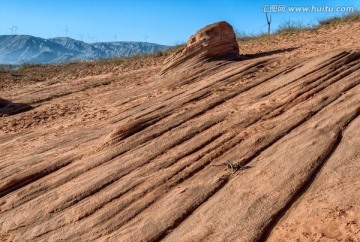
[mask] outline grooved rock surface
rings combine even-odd
[[[360,241],[360,44],[360,22],[303,32],[288,36],[269,36],[243,45],[248,54],[239,60],[215,59],[191,66],[193,59],[189,59],[182,65],[169,69],[166,75],[159,75],[164,59],[138,66],[141,59],[124,63],[106,74],[91,77],[43,81],[20,87],[15,85],[1,91],[1,102],[6,104],[7,111],[0,119],[0,241],[250,241]],[[29,105],[31,109],[13,113],[10,104]],[[261,41],[274,43],[270,47]]]
[[[195,62],[206,59],[234,59],[239,57],[239,46],[236,40],[236,36],[233,29],[231,25],[226,22],[222,21],[208,25],[203,28],[199,30],[193,35],[188,40],[185,47],[174,54],[168,59],[164,62],[163,72],[166,72],[168,70],[184,63],[188,65],[192,64]]]

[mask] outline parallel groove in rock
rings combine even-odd
[[[10,235],[13,240],[29,239],[44,240],[59,238],[75,241],[79,238],[86,240],[101,239],[136,238],[142,240],[157,240],[168,239],[173,230],[177,230],[205,205],[225,190],[229,181],[236,180],[240,175],[227,168],[226,163],[232,162],[251,166],[253,161],[296,130],[300,129],[315,117],[321,116],[322,111],[331,107],[351,91],[356,91],[360,84],[359,74],[360,60],[358,51],[333,52],[323,59],[309,58],[310,64],[290,63],[282,69],[258,78],[257,73],[278,61],[274,58],[253,59],[242,62],[215,62],[205,64],[210,67],[203,76],[198,74],[181,79],[167,77],[172,70],[166,69],[166,75],[155,77],[153,90],[166,90],[164,95],[155,96],[146,104],[140,104],[145,94],[141,93],[125,101],[118,102],[113,105],[122,109],[122,113],[114,115],[107,121],[109,125],[98,132],[114,130],[111,134],[107,133],[100,139],[93,136],[94,140],[103,140],[101,144],[89,151],[81,154],[76,158],[63,159],[49,164],[46,159],[36,161],[39,171],[31,170],[24,178],[17,172],[28,164],[25,159],[16,164],[10,162],[1,164],[0,171],[6,174],[0,180],[0,215],[8,221],[0,221],[0,233]],[[318,162],[317,166],[284,207],[279,210],[264,227],[258,240],[265,241],[280,219],[298,198],[307,191],[314,179],[341,141],[342,129]],[[147,226],[144,219],[161,204],[171,203],[173,194],[178,194],[179,188],[184,189],[184,203],[172,217],[164,222],[161,228],[155,228],[150,234],[129,234],[134,225]],[[196,198],[188,195],[185,189],[204,190]],[[204,187],[197,187],[197,180],[210,175],[213,180],[204,182]],[[344,124],[343,130],[360,115],[358,106],[356,114]],[[23,215],[23,221],[11,220],[18,213]],[[53,149],[50,145],[42,154],[50,155]],[[168,79],[168,83],[161,85],[161,78]],[[27,213],[32,206],[37,213]],[[195,203],[185,204],[187,198]],[[77,190],[71,190],[76,184]]]

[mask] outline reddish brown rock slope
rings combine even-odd
[[[157,241],[230,241],[295,241],[360,240],[359,167],[360,63],[360,46],[349,47],[346,40],[334,41],[327,37],[327,49],[315,39],[305,45],[295,35],[293,43],[300,44],[292,49],[286,47],[247,55],[236,60],[220,59],[203,59],[201,50],[188,59],[178,53],[180,64],[167,65],[165,74],[158,75],[162,65],[145,67],[138,70],[64,82],[44,82],[29,86],[22,90],[2,91],[2,98],[33,106],[30,111],[0,118],[0,239],[6,241]],[[360,23],[329,30],[350,38],[360,31]],[[308,54],[308,46],[320,49],[319,53]],[[198,63],[201,58],[201,65],[191,65],[192,61]],[[178,63],[176,58],[169,63]]]

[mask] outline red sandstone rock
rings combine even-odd
[[[184,63],[190,65],[196,62],[206,59],[233,59],[239,57],[239,48],[234,31],[231,25],[226,22],[222,21],[206,26],[198,31],[193,35],[189,39],[185,47],[175,53],[169,58],[165,61],[163,71],[162,69],[163,74],[166,71]]]

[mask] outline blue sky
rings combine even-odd
[[[119,0],[0,0],[0,34],[11,34],[11,26],[17,26],[17,34],[27,34],[47,38],[66,35],[65,28],[69,29],[68,37],[82,39],[87,42],[102,41],[114,41],[117,34],[116,40],[131,41],[144,41],[170,45],[185,42],[191,34],[205,25],[222,20],[228,21],[237,31],[252,34],[267,30],[265,15],[262,11],[262,5],[286,5],[287,12],[272,13],[273,29],[286,20],[299,21],[307,25],[316,24],[318,20],[342,13],[334,12],[317,12],[307,13],[303,12],[295,13],[287,11],[290,6],[353,6],[359,10],[360,0],[295,0],[291,1],[285,0],[247,0]]]

